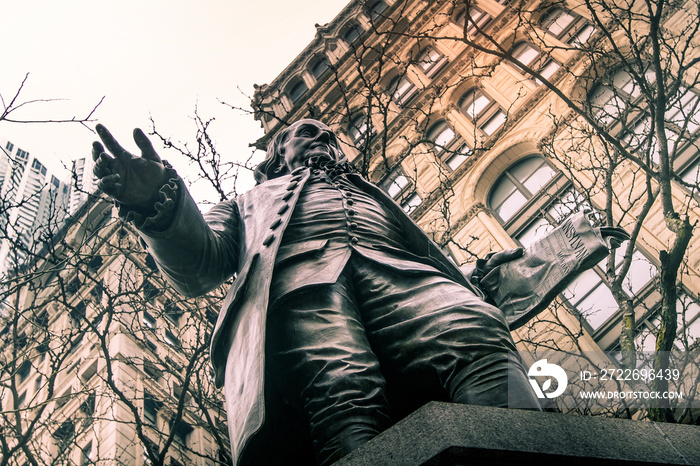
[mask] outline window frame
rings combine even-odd
[[[448,62],[448,58],[443,54],[433,45],[428,45],[420,49],[416,59],[413,62],[416,66],[424,75],[430,79],[433,79],[445,66]],[[435,57],[429,56],[431,51],[435,53]]]
[[[460,110],[475,126],[479,131],[490,137],[503,127],[507,120],[507,115],[498,102],[479,87],[476,86],[469,89],[462,94],[458,101],[458,106]],[[472,93],[475,97],[472,102],[473,105],[482,97],[489,101],[487,103],[473,115],[468,109],[466,102]],[[493,131],[489,132],[484,129],[500,115],[503,115],[503,120]]]
[[[412,213],[416,208],[422,204],[423,200],[417,193],[417,187],[415,181],[406,175],[401,167],[396,167],[386,176],[384,180],[379,183],[379,187],[403,209],[408,214]],[[394,194],[391,193],[391,187],[395,184],[396,180],[401,178],[405,179],[407,183],[402,186],[398,185],[400,189]],[[420,201],[415,203],[416,196]]]
[[[390,80],[387,88],[387,92],[395,103],[396,102],[399,107],[403,107],[415,97],[418,93],[418,87],[404,74],[399,73]]]
[[[546,11],[542,16],[539,22],[540,28],[548,34],[560,41],[574,47],[579,47],[587,42],[597,31],[594,25],[588,20],[582,16],[568,9],[559,6],[555,6]],[[566,25],[561,27],[561,31],[557,33],[552,32],[552,26],[556,24],[562,14],[571,17],[571,21]],[[593,28],[585,39],[581,41],[582,32],[588,28]],[[557,18],[552,18],[555,12],[561,13]]]
[[[430,142],[431,148],[438,159],[452,171],[456,170],[473,154],[472,150],[464,139],[449,123],[446,119],[439,119],[428,127],[425,137]],[[440,136],[449,130],[454,136],[443,144],[438,145],[438,137],[434,138],[437,126],[442,126],[442,131],[437,135]],[[452,160],[462,160],[455,164],[451,163]]]
[[[468,37],[474,37],[479,34],[479,29],[483,29],[490,23],[493,18],[490,14],[481,9],[476,6],[468,5],[466,8],[462,9],[453,16],[452,21],[461,28],[464,34]],[[475,21],[472,13],[470,16],[471,21],[467,21],[467,14],[468,10],[473,13],[474,12],[480,13]]]
[[[561,64],[553,58],[544,54],[542,50],[526,40],[522,40],[514,44],[511,50],[511,56],[530,68],[539,73],[546,79],[550,78],[561,68]],[[526,63],[521,60],[523,54],[517,54],[517,48],[528,48],[536,53],[536,56]],[[521,74],[536,82],[539,86],[543,82],[533,75],[531,75],[514,63],[511,63],[514,68]],[[552,65],[556,65],[552,72],[546,75],[542,73]]]

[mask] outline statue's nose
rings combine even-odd
[[[325,130],[320,130],[318,136],[317,134],[316,140],[319,141],[327,143],[329,142],[331,137],[330,132],[331,131]]]

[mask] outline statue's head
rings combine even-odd
[[[258,184],[263,182],[289,173],[296,168],[302,166],[312,156],[329,156],[339,162],[346,161],[346,157],[340,149],[337,138],[331,129],[322,122],[311,119],[304,119],[296,122],[277,134],[268,145],[266,159],[258,165],[255,171],[255,178]]]

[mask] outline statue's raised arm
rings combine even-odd
[[[164,163],[155,151],[151,143],[144,133],[138,128],[133,131],[134,139],[141,152],[141,156],[136,156],[124,149],[104,126],[97,124],[96,129],[98,134],[104,144],[94,141],[92,147],[92,156],[96,163],[94,173],[99,179],[98,187],[121,204],[142,214],[148,215],[154,212],[154,205],[159,199],[159,190],[168,180]]]

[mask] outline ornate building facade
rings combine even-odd
[[[589,8],[582,2],[484,0],[466,1],[371,0],[350,2],[331,23],[317,27],[316,37],[270,84],[257,86],[252,105],[267,135],[257,142],[259,148],[284,127],[301,118],[317,118],[338,132],[344,151],[366,177],[385,189],[460,264],[494,251],[528,245],[577,210],[590,210],[594,222],[618,225],[632,233],[632,241],[624,244],[613,260],[601,262],[565,290],[551,307],[514,335],[523,349],[618,350],[624,333],[640,349],[654,349],[662,318],[664,259],[677,243],[672,218],[684,218],[692,225],[698,218],[698,147],[696,139],[700,116],[696,56],[690,25],[698,22],[696,10],[690,19],[671,7],[653,17],[635,2],[625,8],[601,1]],[[676,348],[696,348],[700,332],[700,307],[696,304],[700,286],[700,251],[692,239],[681,252],[682,262],[675,279],[677,295],[668,299],[677,314]],[[658,110],[658,96],[663,94],[665,111]],[[654,36],[651,23],[662,25]],[[669,46],[674,37],[680,52]],[[631,18],[627,25],[619,17]]]

